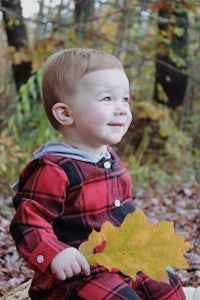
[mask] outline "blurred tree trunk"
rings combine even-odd
[[[37,26],[36,30],[35,39],[36,41],[44,39],[46,30],[46,26],[43,22],[44,14],[44,0],[40,1],[39,2],[39,10],[37,18],[38,23]]]
[[[156,56],[157,60],[156,65],[155,84],[154,91],[154,99],[158,102],[165,103],[168,107],[175,108],[183,103],[185,93],[187,84],[187,77],[181,71],[186,70],[187,44],[187,38],[188,18],[186,10],[177,3],[177,4],[171,1],[159,0],[157,4],[159,18],[158,22],[159,36],[160,38],[157,47],[157,52]],[[180,72],[174,69],[173,66],[180,70]],[[172,68],[169,68],[171,64]]]
[[[75,17],[75,21],[77,25],[77,31],[76,29],[77,34],[79,37],[83,37],[83,32],[85,25],[85,24],[92,16],[95,10],[94,3],[94,1],[92,0],[76,0],[75,3],[75,13],[74,11]]]
[[[7,36],[8,44],[10,47],[14,47],[14,55],[16,59],[16,53],[18,53],[18,58],[16,62],[13,58],[12,65],[13,73],[16,86],[17,90],[19,90],[20,86],[25,83],[30,76],[31,72],[31,62],[27,60],[26,51],[28,43],[28,39],[25,25],[22,20],[22,10],[20,0],[1,0],[1,4],[6,10],[3,11],[3,17],[5,29]]]

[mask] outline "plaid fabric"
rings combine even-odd
[[[67,247],[77,247],[87,239],[93,228],[99,231],[104,221],[109,220],[114,226],[120,226],[127,214],[135,210],[131,194],[131,180],[129,172],[125,169],[117,155],[112,149],[108,148],[111,155],[110,159],[103,158],[97,163],[90,163],[54,155],[46,155],[30,162],[25,168],[20,176],[18,193],[13,198],[16,213],[12,221],[10,229],[20,255],[25,258],[35,273],[30,291],[31,299],[95,299],[97,293],[100,299],[141,299],[163,299],[185,299],[184,297],[170,298],[168,291],[164,290],[160,298],[143,298],[140,294],[142,287],[153,289],[146,278],[136,285],[131,278],[109,272],[103,267],[97,265],[91,266],[91,276],[87,277],[80,275],[64,281],[58,281],[50,271],[49,265],[55,255]],[[167,285],[170,289],[170,294],[175,295],[179,289],[175,283],[174,286]]]
[[[112,272],[107,271],[104,267],[97,266],[96,270],[91,272],[91,276],[87,277],[79,276],[67,281],[61,282],[55,282],[50,290],[46,291],[38,291],[38,286],[32,287],[30,295],[33,300],[43,299],[44,300],[93,300],[91,299],[100,300],[123,300],[127,299],[134,300],[186,300],[180,282],[173,274],[169,273],[169,284],[161,282],[156,282],[140,271],[137,275],[136,280],[124,275],[120,272],[116,270]]]
[[[142,272],[138,273],[135,281],[122,274],[114,274],[107,272],[105,272],[104,276],[98,275],[94,278],[93,278],[78,291],[74,298],[73,296],[69,299],[93,299],[97,300],[118,299],[129,299],[136,300],[140,299],[147,300],[184,300],[185,298],[180,282],[177,279],[173,274],[169,273],[169,280],[170,284],[155,281],[150,278]]]

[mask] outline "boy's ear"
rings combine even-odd
[[[70,126],[73,122],[73,117],[72,117],[70,109],[68,105],[67,104],[58,102],[59,103],[54,104],[52,108],[52,113],[57,121],[62,125]]]

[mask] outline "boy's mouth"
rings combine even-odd
[[[124,125],[121,123],[111,123],[107,125],[110,125],[108,126],[117,127],[122,127]]]

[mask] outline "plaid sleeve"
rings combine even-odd
[[[54,256],[59,252],[69,246],[58,240],[54,232],[52,224],[54,219],[62,213],[68,184],[68,180],[64,171],[56,164],[49,161],[40,160],[42,161],[36,161],[28,165],[26,169],[22,173],[19,186],[20,186],[19,191],[13,199],[13,202],[16,209],[16,213],[12,221],[10,229],[20,255],[22,255],[34,269],[38,269],[43,272],[45,272]]]

